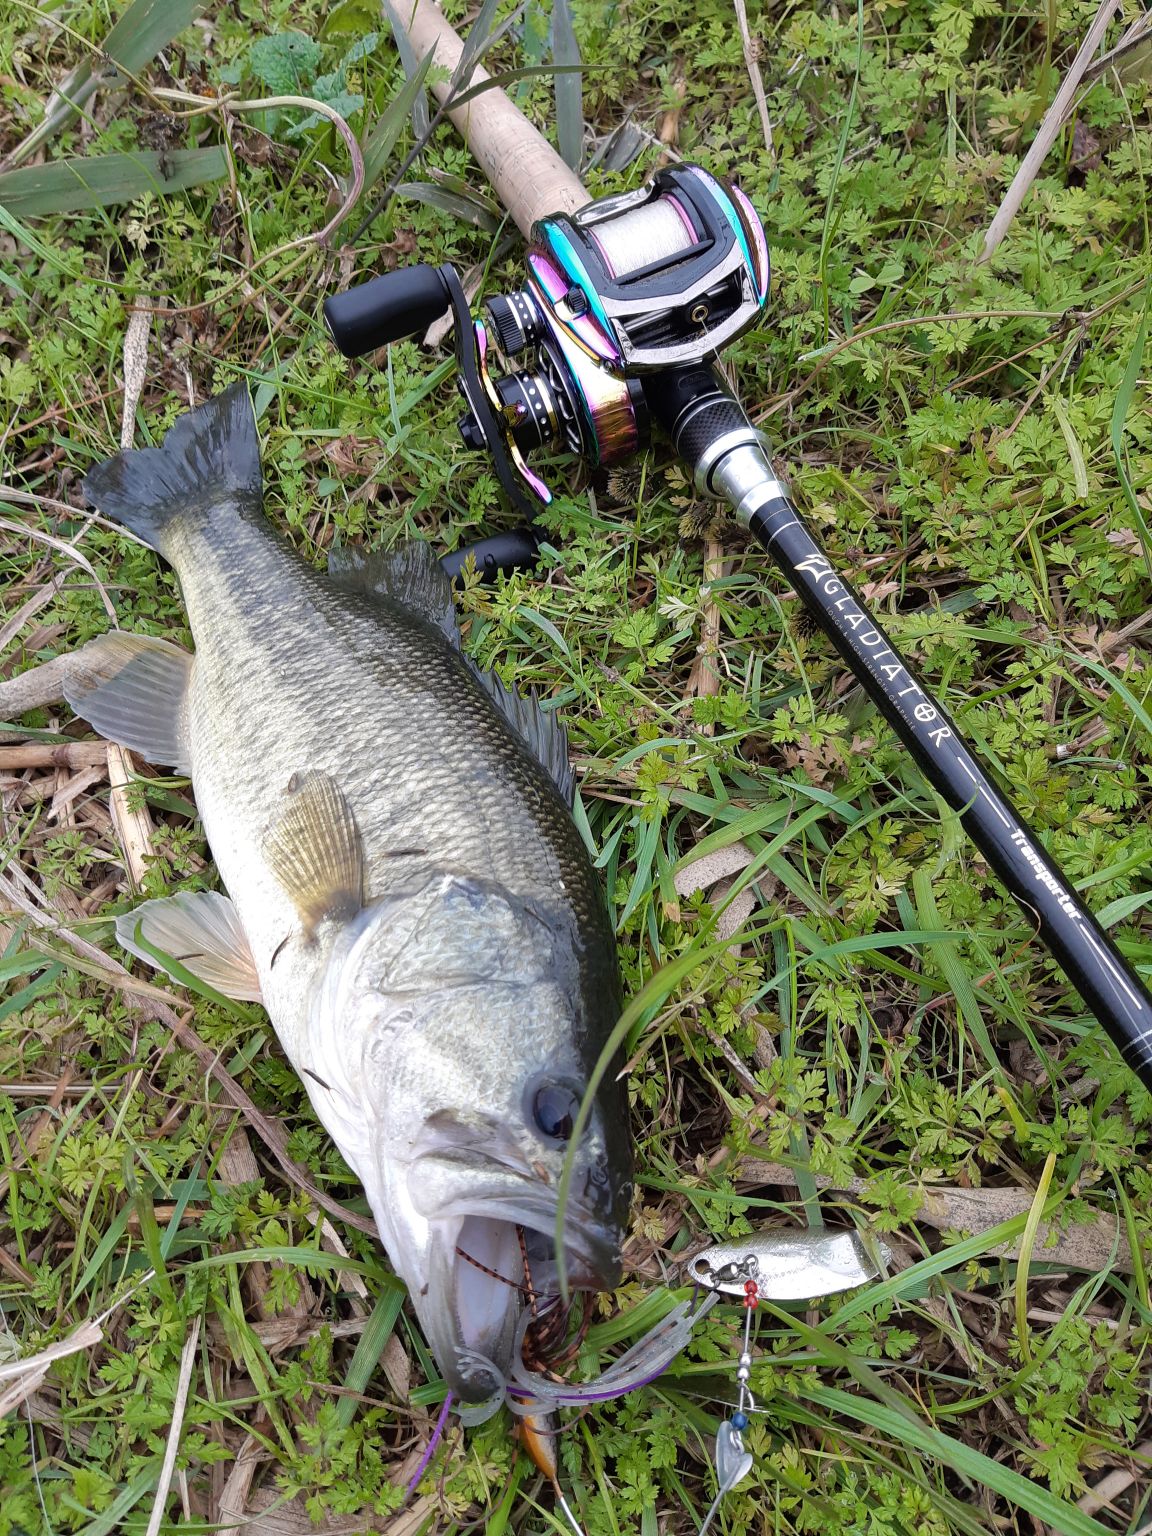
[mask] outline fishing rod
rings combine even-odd
[[[450,112],[529,240],[523,288],[485,300],[485,318],[475,318],[454,267],[420,265],[381,274],[324,302],[331,338],[346,357],[358,357],[423,330],[451,310],[460,389],[466,405],[459,427],[466,446],[488,454],[505,494],[524,521],[444,559],[454,575],[470,554],[484,575],[532,567],[540,546],[533,515],[553,494],[528,460],[535,450],[566,450],[592,466],[611,467],[642,452],[659,426],[690,471],[699,494],[727,503],[738,521],[768,553],[933,787],[952,810],[1133,1071],[1152,1089],[1152,996],[933,696],[820,546],[771,458],[768,443],[715,370],[718,354],[761,319],[768,301],[770,266],[765,227],[741,189],[693,164],[665,168],[635,192],[593,200],[507,98],[491,104],[498,128],[488,135],[476,101]],[[427,0],[416,0],[408,30],[418,50],[455,69],[461,41]],[[533,152],[511,153],[518,134]]]

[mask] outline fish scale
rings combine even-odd
[[[144,637],[109,636],[69,701],[97,727],[147,756],[186,767],[227,898],[197,892],[145,904],[116,925],[122,944],[152,963],[166,954],[235,996],[260,996],[321,1120],[364,1185],[386,1248],[408,1287],[440,1365],[455,1392],[472,1402],[500,1400],[521,1305],[519,1228],[539,1233],[539,1289],[553,1283],[557,1198],[566,1157],[573,1158],[572,1196],[563,1220],[567,1269],[579,1284],[613,1284],[630,1194],[630,1162],[623,1092],[611,1071],[597,1093],[579,1145],[569,1146],[586,1085],[619,1013],[614,941],[595,872],[557,785],[569,779],[554,723],[477,673],[460,651],[447,582],[425,545],[374,558],[345,552],[335,579],[317,572],[274,532],[261,513],[258,449],[247,395],[236,388],[177,421],[161,449],[119,454],[88,476],[89,498],[157,548],[177,570],[196,647],[194,659]]]

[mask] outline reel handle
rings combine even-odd
[[[345,357],[355,358],[394,342],[421,334],[448,310],[452,297],[439,269],[423,263],[381,274],[367,282],[327,298],[323,305],[325,321],[334,344]]]

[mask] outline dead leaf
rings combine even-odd
[[[1058,1265],[1097,1273],[1109,1266],[1126,1274],[1134,1271],[1133,1254],[1116,1217],[1101,1211],[1087,1222],[1062,1224],[1052,1221],[1040,1222],[1033,1249],[1033,1262]],[[926,1186],[922,1188],[923,1201],[914,1220],[941,1231],[960,1231],[977,1235],[1030,1210],[1036,1193],[1026,1189],[964,1188],[953,1186]],[[796,1186],[795,1172],[786,1166],[750,1158],[741,1162],[738,1178],[746,1184]],[[846,1185],[816,1174],[815,1179],[818,1189],[836,1188],[857,1196],[867,1189],[867,1180],[854,1178]],[[988,1252],[1002,1258],[1016,1258],[1020,1250],[1020,1240],[991,1248]]]
[[[678,895],[686,896],[700,890],[715,909],[721,907],[735,879],[753,861],[754,855],[741,841],[697,859],[678,870],[672,878]],[[756,893],[750,883],[721,911],[717,921],[717,938],[730,941],[751,914],[756,904]],[[735,944],[732,948],[738,953],[741,945]]]

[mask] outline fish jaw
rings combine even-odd
[[[501,1397],[512,1368],[519,1329],[528,1308],[550,1301],[557,1293],[554,1248],[557,1208],[553,1189],[527,1180],[508,1179],[487,1187],[482,1184],[454,1195],[430,1220],[423,1292],[414,1296],[417,1313],[452,1391],[464,1402],[474,1403]],[[621,1231],[578,1206],[566,1212],[564,1241],[567,1278],[572,1290],[610,1290],[619,1282]],[[409,1181],[436,1183],[436,1171],[427,1157],[413,1166]]]

